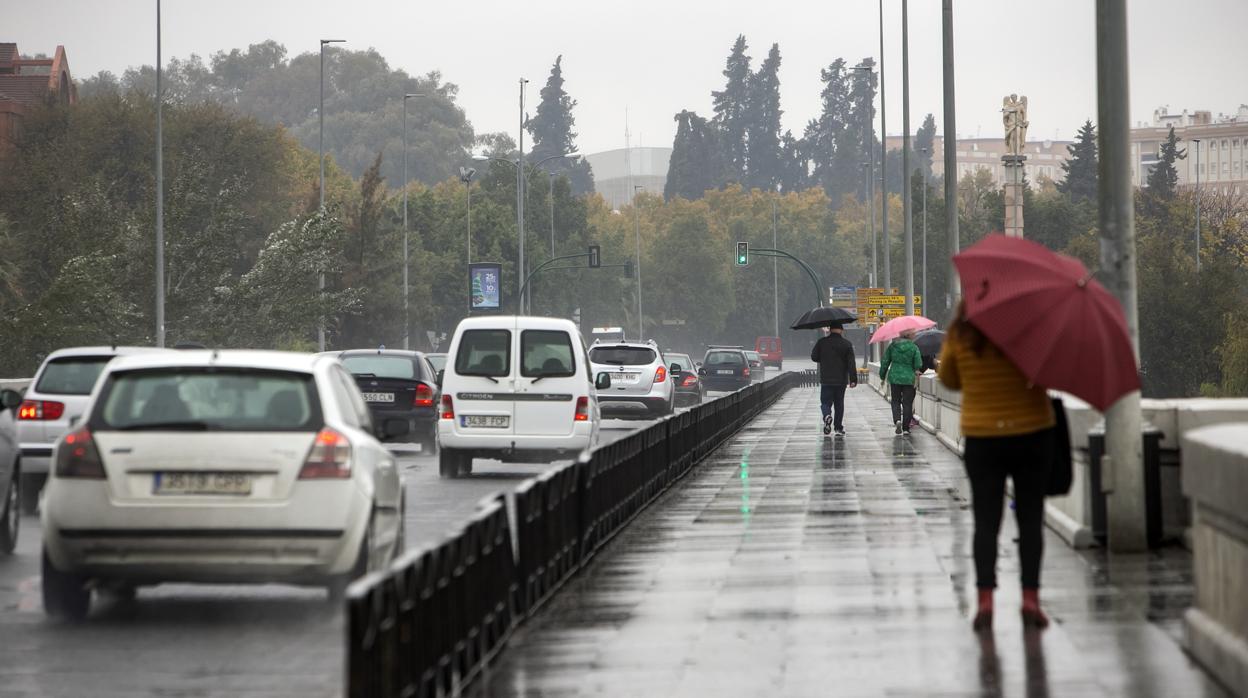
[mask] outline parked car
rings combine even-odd
[[[777,368],[782,368],[783,356],[781,341],[780,337],[770,336],[761,336],[756,338],[755,351],[761,356],[764,363]]]
[[[705,387],[698,375],[697,367],[693,361],[687,354],[673,353],[664,353],[664,359],[668,364],[674,391],[674,403],[676,407],[694,406],[700,404],[705,398]]]
[[[115,357],[135,354],[168,351],[149,347],[119,347],[92,346],[60,349],[51,353],[36,372],[19,408],[17,430],[21,451],[22,469],[21,499],[23,513],[35,513],[39,495],[47,478],[53,445],[82,415],[97,379],[106,365]]]
[[[745,354],[750,367],[750,375],[752,381],[761,381],[765,379],[766,373],[766,368],[763,360],[758,352],[746,350]]]
[[[20,448],[17,434],[15,417],[22,401],[21,394],[9,389],[0,389],[0,492],[3,496],[0,506],[0,554],[11,554],[16,545],[20,525],[21,507]]]
[[[386,566],[403,548],[404,489],[395,460],[374,436],[370,415],[353,378],[339,362],[320,355],[226,349],[123,356],[107,366],[90,396],[83,420],[57,442],[42,510],[43,537],[42,588],[45,610],[50,616],[80,619],[88,614],[93,588],[131,593],[135,587],[166,582],[222,583],[277,582],[327,586],[336,597],[354,577]]]
[[[674,408],[674,382],[667,377],[670,369],[654,342],[601,342],[593,345],[589,351],[589,359],[595,374],[605,372],[612,378],[610,387],[597,391],[598,400],[604,415],[627,417],[656,417],[671,414]]]
[[[592,373],[584,342],[574,322],[562,319],[522,316],[471,317],[460,322],[455,330],[443,379],[438,437],[440,450],[439,473],[449,478],[471,473],[474,458],[479,457],[513,461],[544,462],[576,456],[596,443],[601,416],[595,390],[611,386],[610,376]]]
[[[707,390],[722,391],[734,391],[750,385],[752,379],[750,365],[742,346],[710,345],[698,373]]]
[[[440,398],[437,371],[422,353],[411,351],[384,349],[370,350],[350,350],[333,353],[354,377],[368,407],[374,424],[384,426],[395,420],[406,423],[406,428],[398,441],[413,441],[420,444],[423,454],[436,452],[438,409]]]

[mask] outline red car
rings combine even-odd
[[[761,336],[756,339],[755,350],[760,356],[765,365],[770,365],[780,368],[782,365],[783,356],[780,337],[771,336]]]

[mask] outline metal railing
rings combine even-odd
[[[672,416],[620,440],[598,448],[581,461],[558,466],[521,484],[510,502],[501,494],[483,501],[465,526],[439,543],[407,554],[384,572],[372,573],[353,584],[347,592],[347,696],[354,698],[394,697],[417,698],[459,694],[503,648],[512,631],[541,607],[615,535],[660,494],[790,388],[818,384],[815,371],[789,372]]]

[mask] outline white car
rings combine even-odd
[[[285,352],[196,350],[120,357],[108,365],[93,391],[84,417],[56,445],[42,509],[44,549],[41,587],[47,614],[77,620],[87,615],[92,587],[131,593],[135,587],[166,582],[219,583],[276,582],[327,586],[337,596],[352,578],[388,564],[403,548],[403,488],[396,462],[373,434],[369,413],[353,378],[335,358]]]
[[[56,441],[68,431],[71,422],[80,418],[97,379],[107,363],[117,356],[168,351],[149,347],[103,346],[89,346],[62,349],[52,352],[44,361],[33,378],[18,412],[18,434],[22,457],[22,508],[25,513],[35,513],[39,493],[47,477],[52,449]]]
[[[3,498],[0,502],[0,554],[12,553],[16,545],[20,522],[20,451],[16,434],[15,417],[22,399],[18,393],[9,389],[0,389],[0,494]]]
[[[543,462],[574,457],[597,442],[600,417],[594,378],[581,335],[573,322],[562,319],[521,316],[490,316],[462,320],[455,331],[444,371],[438,434],[440,453],[439,472],[444,478],[470,474],[474,457],[527,462]],[[609,377],[598,375],[599,385],[609,385]]]
[[[674,380],[669,376],[670,370],[656,344],[636,342],[596,342],[589,350],[589,358],[595,373],[604,372],[611,377],[611,385],[597,393],[601,409],[610,416],[662,417],[671,414],[674,408]]]

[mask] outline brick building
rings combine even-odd
[[[12,147],[20,131],[23,118],[32,108],[50,101],[59,101],[64,104],[75,104],[77,95],[63,46],[57,46],[53,58],[23,59],[15,43],[0,43],[0,157]]]

